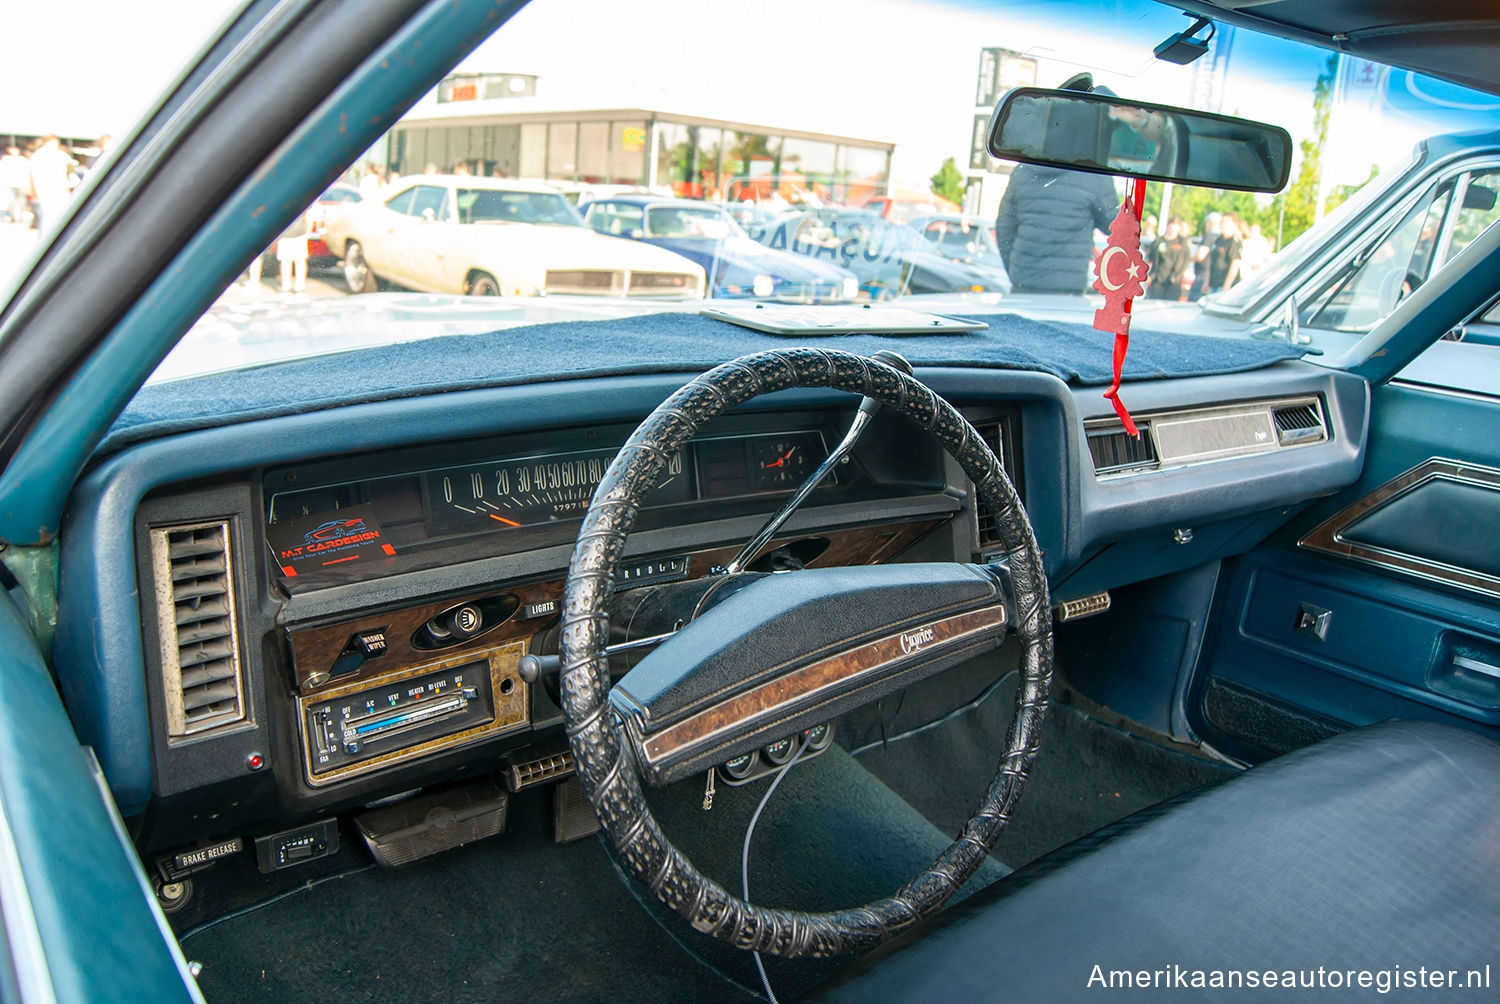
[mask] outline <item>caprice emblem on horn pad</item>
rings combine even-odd
[[[903,653],[910,654],[918,651],[923,647],[934,640],[934,631],[930,624],[901,634],[900,643]]]

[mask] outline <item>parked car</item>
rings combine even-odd
[[[854,207],[880,216],[898,224],[906,224],[919,217],[937,214],[956,214],[960,208],[950,200],[928,193],[918,193],[907,190],[895,195],[873,195],[858,203]]]
[[[1495,345],[1468,339],[1500,310],[1500,231],[1494,207],[1500,12],[1480,4],[1181,3],[1216,22],[1195,47],[1176,8],[1143,0],[887,5],[851,48],[848,4],[771,6],[803,55],[786,81],[724,41],[724,23],[663,4],[568,6],[309,0],[241,5],[81,188],[0,296],[0,994],[5,1004],[273,1001],[822,1002],[1493,999],[1500,888],[1500,374]],[[1195,304],[1136,299],[1127,332],[1121,297],[922,293],[900,275],[890,304],[727,304],[758,327],[702,316],[706,300],[394,293],[240,301],[220,294],[339,175],[451,72],[519,52],[591,118],[669,85],[700,94],[698,125],[654,119],[644,137],[517,118],[546,161],[652,154],[691,180],[737,169],[880,177],[881,151],[841,141],[877,130],[962,145],[978,63],[982,94],[1022,71],[1071,76],[1090,52],[1185,96],[1211,81],[1229,109],[1251,98],[1311,139],[1352,127],[1358,155],[1387,139],[1375,98],[1486,110],[1492,129],[1426,141],[1244,284]],[[469,229],[515,241],[504,260],[552,258],[551,233],[578,234],[619,254],[667,251],[588,232],[554,191],[436,178],[431,220],[405,203],[416,237],[392,251],[449,256]],[[1152,103],[1182,156],[1159,159],[1178,193],[1290,160],[1293,139],[1270,124]],[[875,216],[836,210],[788,217],[782,240],[825,262],[884,257]],[[1041,115],[1022,123],[1040,162],[1106,169],[1111,116]],[[509,140],[453,101],[445,134],[405,140],[450,161]],[[143,25],[151,45],[89,45],[92,76],[161,70],[161,18]],[[1041,86],[1000,99],[1131,114],[1128,96]],[[60,8],[78,36],[134,6]],[[666,23],[683,42],[660,54],[628,42]],[[6,59],[52,67],[57,51],[12,44]],[[491,194],[534,221],[484,224]],[[821,146],[792,128],[812,118],[840,131]],[[1212,157],[1195,156],[1188,123],[1208,121]],[[1308,213],[1327,177],[1286,191]],[[1197,68],[1151,60],[1207,46]],[[741,132],[785,113],[785,137]],[[1118,241],[1116,285],[1138,264]]]
[[[861,210],[825,209],[785,215],[764,229],[756,238],[771,249],[788,251],[816,260],[824,260],[844,266],[858,277],[861,288],[873,299],[884,299],[907,294],[962,292],[1010,292],[1010,281],[1002,266],[956,261],[941,253],[912,228]]]
[[[693,200],[656,198],[649,195],[621,195],[580,206],[587,224],[599,233],[649,244],[675,252],[703,266],[709,277],[710,296],[721,298],[750,298],[809,303],[852,301],[859,293],[859,281],[848,269],[787,252],[772,250],[749,238],[730,215],[720,206]]]
[[[906,223],[940,250],[944,255],[954,260],[1004,270],[1004,264],[995,241],[992,221],[977,221],[963,215],[947,213],[914,217]]]
[[[325,268],[335,266],[339,263],[340,256],[333,253],[329,248],[326,241],[328,220],[331,215],[348,211],[352,207],[362,202],[363,198],[357,188],[351,185],[339,183],[329,187],[308,210],[309,235],[309,268]]]
[[[329,221],[328,247],[341,258],[349,292],[371,292],[382,279],[419,291],[484,296],[527,296],[561,294],[682,299],[704,296],[705,282],[702,267],[666,250],[610,240],[589,230],[564,195],[544,184],[460,176],[424,175],[404,179],[378,203],[368,200]]]

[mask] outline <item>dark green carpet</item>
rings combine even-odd
[[[1092,719],[1068,704],[1052,703],[1038,758],[1017,813],[992,853],[1012,870],[1137,810],[1237,773],[1232,768],[1170,750]],[[968,818],[994,771],[1012,715],[1016,677],[1005,678],[979,705],[933,728],[860,752],[859,761],[945,832],[954,834]]]
[[[658,1002],[747,1000],[760,988],[751,957],[699,935],[673,915],[649,915],[617,876],[601,845],[593,838],[559,846],[550,841],[550,791],[514,797],[508,834],[398,870],[369,869],[298,888],[262,907],[186,933],[183,951],[204,966],[199,982],[209,1001],[493,1001],[497,1000]],[[778,790],[757,827],[751,858],[752,899],[766,904],[807,908],[854,905],[890,893],[946,846],[947,840],[919,814],[836,747],[793,770]],[[768,781],[734,790],[721,785],[712,812],[702,812],[702,780],[651,794],[664,828],[704,871],[739,890],[739,852],[745,825]],[[784,1001],[801,995],[848,961],[766,961],[772,984]],[[994,881],[1004,870],[996,864],[975,882]]]

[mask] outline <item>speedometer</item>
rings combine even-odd
[[[581,517],[617,450],[605,449],[509,459],[485,464],[443,469],[425,474],[427,498],[435,532],[443,534],[486,527],[490,529],[513,528]],[[658,487],[648,499],[649,504],[661,505],[691,500],[691,481],[686,450],[673,455]]]

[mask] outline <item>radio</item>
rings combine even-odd
[[[528,724],[526,686],[516,673],[516,663],[526,646],[522,642],[435,663],[384,683],[361,682],[320,692],[315,698],[298,700],[308,782],[314,786],[340,780],[436,750],[463,745]]]

